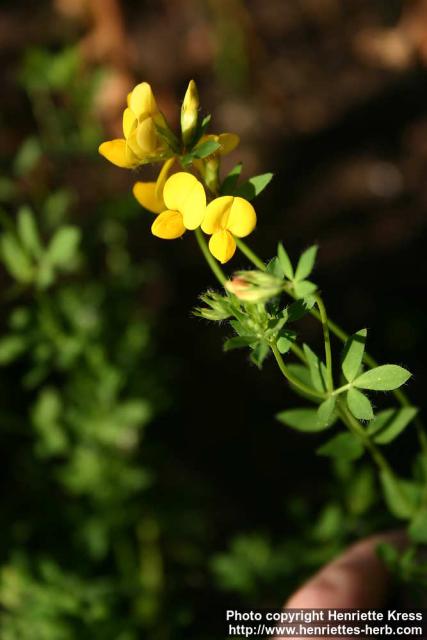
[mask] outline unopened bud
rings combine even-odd
[[[199,98],[196,84],[193,79],[189,83],[182,105],[181,112],[181,128],[184,145],[188,145],[191,141],[194,135],[197,126],[199,105]]]
[[[266,302],[280,293],[283,289],[283,281],[271,274],[260,271],[242,271],[237,273],[234,277],[225,284],[225,288],[239,299],[243,301],[255,303],[261,303]]]

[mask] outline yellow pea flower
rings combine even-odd
[[[234,236],[241,238],[250,234],[254,229],[256,225],[256,214],[252,205],[246,200],[240,197],[226,196],[222,196],[212,201],[207,207],[206,212],[201,227],[203,231],[211,236],[209,243],[209,249],[214,256],[219,262],[224,263],[231,259],[235,252],[236,248],[236,244]]]
[[[163,189],[163,197],[165,208],[156,218],[151,228],[153,235],[163,239],[175,239],[181,237],[186,230],[193,230],[200,226],[204,217],[206,210],[206,194],[203,186],[192,174],[185,172],[178,172],[167,179]]]
[[[210,190],[214,193],[218,190],[219,182],[219,173],[220,157],[229,154],[238,146],[240,139],[238,135],[233,133],[224,133],[220,134],[207,134],[201,137],[199,144],[209,141],[217,142],[220,146],[214,153],[203,159],[194,159],[193,164]]]
[[[167,148],[164,142],[159,136],[156,127],[159,126],[167,130],[167,124],[156,103],[151,87],[146,81],[137,85],[128,96],[128,105],[123,114],[123,130],[124,138],[104,142],[99,147],[99,153],[112,163],[123,168],[134,168],[141,164],[157,160],[167,154]]]
[[[170,171],[175,161],[174,157],[167,160],[163,165],[156,182],[144,182],[140,181],[135,183],[133,189],[133,193],[138,202],[145,208],[150,211],[157,214],[161,213],[167,208],[163,198],[163,192],[166,181],[168,179]]]

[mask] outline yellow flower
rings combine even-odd
[[[191,141],[196,130],[198,118],[199,98],[196,83],[192,79],[189,83],[182,105],[181,112],[181,128],[184,145],[188,145]]]
[[[210,141],[217,142],[220,146],[211,156],[221,155],[220,156],[229,154],[239,145],[240,139],[238,135],[233,133],[223,133],[221,134],[206,134],[201,137],[196,147],[201,144]]]
[[[236,244],[234,236],[241,238],[250,234],[254,229],[256,225],[256,214],[252,205],[247,201],[241,197],[223,196],[212,201],[207,207],[206,212],[201,227],[203,231],[211,236],[209,243],[209,249],[214,256],[219,262],[224,263],[231,259],[235,252],[236,248]]]
[[[206,197],[203,185],[191,174],[184,172],[178,172],[167,179],[163,189],[163,197],[165,208],[156,218],[151,228],[153,235],[163,239],[175,239],[181,237],[186,230],[193,230],[200,226],[206,211]]]
[[[161,213],[167,208],[163,198],[163,190],[171,169],[175,161],[174,156],[164,163],[156,182],[135,182],[133,189],[133,193],[138,202],[145,208],[150,211],[157,214]]]
[[[194,158],[193,164],[208,187],[213,193],[217,192],[219,184],[219,175],[220,157],[231,153],[237,146],[240,140],[238,135],[233,133],[224,133],[220,134],[209,134],[202,136],[195,148],[199,145],[210,141],[218,143],[220,146],[217,150],[208,156],[202,159]]]
[[[137,85],[128,96],[128,105],[123,114],[123,130],[124,138],[105,142],[99,146],[99,153],[112,163],[123,168],[133,168],[137,166],[163,157],[167,151],[165,144],[158,135],[157,126],[167,129],[167,124],[156,103],[151,87],[148,83],[144,82]]]

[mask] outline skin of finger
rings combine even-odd
[[[345,552],[322,569],[303,585],[285,604],[285,608],[299,609],[328,608],[366,608],[381,607],[386,601],[389,580],[389,575],[385,567],[376,554],[376,549],[379,543],[383,542],[390,543],[399,548],[403,548],[407,541],[405,533],[401,531],[396,531],[370,537],[354,544]],[[272,640],[283,640],[277,636]],[[293,640],[303,640],[301,637]]]
[[[363,540],[353,545],[344,553],[321,570],[298,590],[286,603],[285,608],[327,608],[380,607],[386,600],[389,581],[389,576],[386,568],[376,554],[377,545],[381,542],[391,543],[400,548],[405,545],[406,538],[404,532],[397,531],[371,537]]]

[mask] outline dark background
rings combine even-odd
[[[105,140],[119,133],[121,109],[129,86],[143,80],[149,81],[170,123],[178,126],[179,102],[191,77],[198,83],[203,113],[213,113],[213,131],[237,131],[242,144],[225,162],[225,170],[242,159],[245,175],[274,171],[273,183],[257,201],[258,227],[249,242],[265,260],[272,256],[280,239],[294,258],[312,242],[320,244],[316,275],[331,316],[350,332],[369,327],[369,350],[380,362],[398,362],[415,373],[409,389],[413,401],[423,404],[426,381],[425,274],[427,176],[427,5],[426,1],[334,0],[190,0],[81,2],[59,0],[52,2],[0,4],[0,50],[3,114],[0,126],[0,150],[4,171],[22,139],[37,126],[25,95],[15,80],[25,50],[36,46],[56,51],[67,45],[79,45],[87,69],[103,68],[107,74],[97,97],[96,112]],[[194,637],[204,630],[202,619],[214,628],[222,606],[231,602],[280,604],[309,569],[289,570],[281,586],[280,571],[271,578],[260,570],[253,593],[224,588],[209,572],[211,558],[228,550],[236,536],[257,535],[272,549],[271,567],[281,566],[282,545],[300,535],[326,500],[334,499],[339,490],[327,462],[314,456],[318,438],[291,433],[273,419],[276,411],[298,404],[269,360],[261,372],[248,363],[244,351],[222,354],[222,343],[228,332],[190,315],[200,293],[215,284],[190,235],[177,242],[163,242],[150,235],[150,216],[124,198],[137,176],[111,166],[94,154],[78,155],[46,170],[53,182],[72,186],[79,196],[73,211],[74,221],[88,230],[118,198],[128,229],[130,254],[150,272],[149,282],[140,290],[140,302],[152,319],[154,348],[168,402],[147,427],[140,462],[151,466],[157,480],[144,497],[144,509],[159,510],[170,600],[191,603]],[[392,456],[404,473],[414,444],[410,435]],[[320,337],[316,322],[304,323],[305,338],[315,343]],[[346,539],[361,535],[376,524],[359,524]],[[229,272],[248,265],[237,255],[229,265]],[[22,201],[34,186],[21,184]],[[151,175],[149,168],[140,170],[139,180]],[[304,546],[295,552],[303,557]]]

